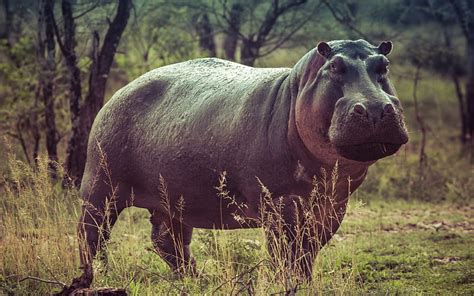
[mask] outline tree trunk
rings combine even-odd
[[[449,1],[455,12],[462,32],[465,38],[466,42],[467,69],[468,73],[465,89],[465,121],[467,127],[462,139],[464,144],[467,144],[471,151],[471,162],[474,162],[474,119],[474,15],[473,17],[474,9],[474,2],[470,1],[461,1],[451,0]]]
[[[456,95],[458,99],[459,108],[459,112],[461,120],[461,141],[464,145],[465,144],[467,140],[467,122],[466,109],[464,101],[464,97],[461,86],[460,80],[457,73],[453,72],[451,75],[451,78],[455,87]]]
[[[467,129],[465,138],[468,145],[474,146],[474,84],[474,37],[473,35],[467,43],[468,75],[466,83],[466,89],[465,93],[466,97],[466,117]],[[471,160],[474,160],[474,149],[471,149],[472,156]],[[472,36],[474,33],[472,31]]]
[[[1,39],[5,39],[6,41],[7,47],[11,47],[13,42],[12,37],[12,28],[13,14],[10,3],[10,0],[2,0],[3,4],[5,16],[5,23],[4,32],[1,33],[0,38]]]
[[[205,14],[198,15],[196,19],[195,24],[196,30],[199,37],[199,44],[200,48],[204,51],[211,57],[216,57],[216,48],[214,38],[214,32],[207,13],[203,13]]]
[[[41,136],[41,135],[38,122],[38,108],[39,108],[41,92],[42,88],[42,85],[39,80],[35,90],[34,107],[34,111],[31,117],[32,125],[31,125],[33,141],[33,152],[32,154],[35,167],[39,166],[38,165],[38,159]],[[38,37],[42,36],[41,35],[38,31]],[[38,52],[37,54],[37,59],[38,57]]]
[[[55,45],[54,35],[53,14],[54,4],[53,0],[45,0],[42,4],[43,14],[44,15],[45,33],[46,57],[45,57],[42,69],[42,75],[44,78],[44,82],[42,90],[42,99],[45,107],[44,111],[46,130],[46,147],[50,161],[54,162],[58,161],[57,150],[58,134],[55,119],[54,100],[53,91],[56,65],[55,56]],[[49,167],[55,171],[55,165],[51,163]]]
[[[72,146],[68,149],[67,162],[69,175],[77,185],[82,177],[85,165],[87,152],[87,144],[90,130],[94,119],[103,104],[106,87],[106,83],[119,42],[127,24],[129,18],[131,6],[131,0],[120,0],[117,8],[117,12],[106,33],[102,47],[99,54],[95,54],[91,67],[89,79],[89,88],[83,105],[80,110],[80,116],[78,126],[78,132],[70,142]],[[95,31],[94,36],[94,42],[98,43],[98,35]]]
[[[424,164],[425,166],[427,156],[425,151],[427,131],[425,123],[421,115],[417,94],[417,89],[420,78],[420,74],[421,66],[419,63],[416,67],[416,70],[413,82],[413,94],[414,108],[416,120],[420,129],[421,135],[420,147],[419,154],[419,176],[421,181],[423,181],[424,175]]]
[[[241,25],[241,20],[243,9],[242,5],[238,3],[234,3],[231,8],[227,33],[223,44],[224,54],[225,58],[232,61],[235,61],[235,55],[238,42],[240,29]]]
[[[80,128],[79,124],[80,114],[80,103],[82,95],[80,70],[77,65],[77,59],[75,51],[76,42],[75,37],[75,24],[72,12],[71,2],[68,0],[62,0],[62,13],[64,21],[64,45],[61,47],[63,55],[65,59],[66,65],[68,71],[69,89],[69,104],[72,128],[70,137],[68,143],[67,151],[66,168],[70,168],[75,167],[74,158],[70,157],[78,148],[80,143],[76,142],[80,139]]]
[[[257,58],[258,58],[259,48],[260,48],[254,41],[250,40],[243,40],[242,43],[241,51],[241,55],[240,59],[242,64],[250,66],[254,65]]]
[[[460,80],[458,72],[459,72],[453,62],[452,65],[448,70],[450,73],[451,79],[454,85],[459,106],[459,112],[461,120],[461,134],[460,138],[462,143],[465,144],[467,140],[466,138],[467,134],[467,128],[466,109],[464,99],[464,94],[463,94]],[[442,14],[438,13],[431,7],[432,14],[436,17],[443,30],[444,40],[446,48],[449,54],[456,51],[453,48],[452,43],[451,36],[448,30],[448,24],[444,19]],[[451,55],[449,59],[455,59],[455,57]]]

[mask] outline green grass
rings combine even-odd
[[[434,203],[412,200],[371,198],[364,205],[365,193],[370,186],[354,194],[348,212],[340,230],[318,256],[313,281],[298,286],[298,294],[373,294],[378,295],[407,294],[472,295],[474,291],[474,252],[474,208],[472,204],[447,202]],[[97,262],[94,287],[123,287],[132,295],[176,294],[180,293],[225,295],[238,293],[264,295],[285,291],[285,287],[268,263],[269,259],[262,229],[226,231],[196,230],[191,247],[198,262],[199,276],[178,279],[152,249],[150,237],[151,228],[148,211],[131,207],[123,213],[114,228],[108,248],[109,266],[107,273],[101,264]],[[31,276],[68,283],[75,276],[79,275],[78,249],[75,232],[80,206],[75,189],[67,191],[49,180],[45,162],[41,162],[40,169],[34,172],[21,162],[10,159],[13,183],[3,189],[0,205],[0,253],[2,258],[0,268],[0,286],[5,294],[32,295],[44,294],[59,290],[59,286],[22,278]]]

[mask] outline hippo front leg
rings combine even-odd
[[[264,222],[269,250],[275,265],[279,271],[286,272],[290,271],[294,275],[308,279],[312,276],[313,263],[319,250],[325,245],[337,230],[343,217],[345,210],[345,206],[338,205],[329,199],[325,200],[318,200],[318,203],[308,201],[296,196],[288,196],[283,198],[278,198],[266,203],[264,213]]]
[[[150,211],[152,214],[150,220],[152,224],[152,231],[151,238],[155,250],[160,256],[171,268],[175,272],[179,274],[190,273],[195,275],[196,269],[196,264],[194,259],[191,255],[190,246],[193,228],[175,220],[170,219],[168,215]]]
[[[307,227],[304,215],[304,208],[297,196],[289,196],[284,198],[278,198],[268,201],[264,204],[263,217],[263,222],[267,239],[267,245],[275,268],[285,276],[290,272],[290,278],[294,275],[304,278],[311,278],[313,263],[319,247],[314,236],[313,230]]]

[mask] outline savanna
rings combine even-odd
[[[0,8],[0,214],[0,293],[7,295],[42,295],[68,291],[73,280],[85,272],[84,261],[94,275],[90,288],[84,286],[82,292],[109,295],[213,294],[222,295],[299,295],[330,294],[471,295],[474,291],[474,165],[474,5],[469,1],[404,1],[400,0],[370,1],[287,0],[283,1],[220,0],[178,1],[155,0],[83,1],[58,0],[18,1],[4,0]],[[322,66],[315,75],[326,70],[329,78],[338,80],[349,72],[376,75],[382,96],[395,96],[404,108],[380,106],[382,117],[401,116],[406,124],[409,141],[391,152],[363,147],[362,156],[379,160],[368,168],[364,181],[351,192],[342,220],[336,213],[338,225],[314,257],[307,257],[304,242],[308,234],[320,233],[321,202],[332,202],[337,194],[344,192],[337,184],[358,178],[347,174],[345,159],[362,157],[346,151],[327,166],[291,170],[297,180],[308,183],[308,194],[297,198],[290,205],[301,204],[301,215],[306,221],[291,240],[287,228],[278,226],[283,216],[278,189],[264,174],[250,177],[258,186],[253,196],[267,202],[250,220],[257,228],[225,230],[196,223],[189,249],[196,261],[173,265],[161,251],[153,237],[153,210],[142,207],[139,189],[127,193],[127,206],[122,208],[115,225],[110,225],[120,193],[114,183],[116,164],[129,165],[133,160],[114,157],[106,147],[108,137],[102,138],[93,162],[101,173],[100,185],[108,189],[101,223],[97,228],[97,242],[104,242],[94,258],[84,257],[91,245],[81,236],[84,196],[80,189],[81,180],[90,173],[86,164],[88,139],[97,135],[92,125],[100,109],[123,87],[150,70],[199,58],[217,58],[257,68],[292,68],[311,50]],[[246,205],[235,192],[233,170],[219,169],[214,174],[215,182],[205,189],[212,197],[200,207],[223,203],[237,226],[249,223]],[[187,195],[173,197],[174,182],[157,168],[153,179],[160,205],[178,221],[187,221]],[[347,53],[335,62],[334,40],[360,40],[372,45],[369,56],[379,56],[379,62],[363,62],[366,58],[347,59]],[[268,163],[264,154],[251,159],[245,167],[262,167],[283,177],[287,162]],[[227,162],[244,160],[249,144],[222,150]],[[372,116],[371,102],[359,101],[360,106],[351,105],[347,114]],[[187,176],[186,185],[198,180],[207,172],[194,172],[191,165],[179,175]],[[185,89],[212,89],[199,81],[197,72],[180,80],[198,81]],[[183,259],[182,236],[176,235],[174,258]],[[142,171],[154,167],[149,154],[143,153]],[[129,105],[123,114],[139,114],[144,105]],[[225,121],[211,115],[216,129],[226,132]],[[204,139],[212,128],[196,130],[195,139]],[[166,112],[170,124],[180,122],[180,114]],[[127,140],[120,149],[131,143],[128,127],[119,129]],[[384,86],[380,75],[389,77],[395,93]],[[241,137],[244,143],[259,142],[244,133]],[[234,86],[225,93],[239,93],[240,81]],[[366,131],[356,128],[349,132],[351,138]],[[154,131],[172,139],[164,127]],[[330,115],[335,123],[339,116],[322,111],[322,117]],[[248,107],[259,111],[261,99]],[[379,119],[382,127],[392,125],[388,120]],[[164,105],[156,108],[155,114],[169,109]],[[378,68],[362,67],[371,63],[379,63]],[[328,135],[336,144],[337,134]],[[111,127],[119,127],[122,122],[117,120]],[[264,80],[260,71],[254,78]],[[384,55],[391,64],[383,64]]]

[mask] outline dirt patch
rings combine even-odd
[[[408,233],[416,231],[430,231],[436,233],[448,233],[444,236],[439,236],[445,239],[452,239],[457,237],[461,234],[474,234],[474,206],[436,205],[428,209],[423,209],[417,208],[415,204],[413,209],[408,208],[392,210],[386,209],[375,210],[364,208],[358,208],[354,209],[347,214],[346,220],[350,226],[342,232],[336,240],[341,240],[358,234],[378,232],[393,233]]]
[[[417,223],[409,223],[401,226],[400,229],[408,231],[412,230],[431,230],[436,232],[441,231],[454,232],[459,233],[474,234],[474,225],[468,221],[458,222],[453,222],[442,220],[444,221],[433,221],[427,222],[421,221]]]

